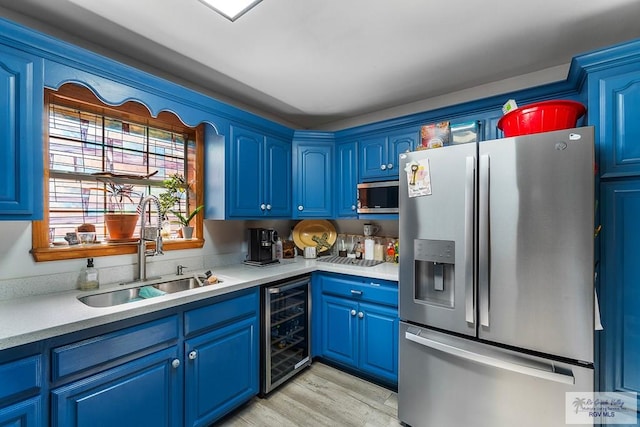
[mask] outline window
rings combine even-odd
[[[201,127],[191,128],[183,125],[174,114],[163,112],[156,118],[151,117],[144,105],[133,102],[114,107],[103,104],[87,88],[68,84],[58,90],[45,92],[45,219],[34,222],[32,254],[37,261],[131,253],[135,253],[139,230],[139,223],[132,239],[114,239],[107,231],[104,215],[113,209],[113,201],[108,192],[110,184],[125,185],[133,192],[130,196],[120,200],[124,203],[119,206],[124,212],[135,212],[141,197],[150,194],[158,196],[168,191],[164,184],[165,180],[176,177],[187,185],[178,192],[178,202],[163,206],[170,224],[164,235],[164,250],[202,247],[202,215],[196,216],[192,223],[195,227],[194,240],[184,240],[179,234],[180,228],[172,211],[185,214],[203,203],[202,188],[203,133]],[[65,239],[87,224],[96,231],[96,244],[70,245]],[[153,205],[148,218],[150,224],[156,224],[157,210]]]

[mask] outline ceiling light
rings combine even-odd
[[[234,21],[248,11],[258,4],[262,0],[200,0],[200,1],[225,17],[231,21]]]

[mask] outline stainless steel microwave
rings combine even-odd
[[[399,181],[381,181],[375,182],[362,183],[357,185],[358,196],[357,213],[372,214],[378,213],[385,214],[399,213]]]

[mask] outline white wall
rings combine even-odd
[[[340,121],[333,122],[322,127],[317,130],[335,131],[385,120],[423,112],[459,104],[502,94],[534,87],[567,79],[570,63],[535,72],[478,86],[415,102]],[[505,102],[509,99],[505,98]]]
[[[0,221],[0,266],[0,300],[35,294],[75,289],[80,272],[86,264],[86,259],[45,262],[35,262],[29,252],[31,248],[31,222],[21,221]],[[191,271],[239,262],[243,259],[246,252],[244,237],[246,226],[244,221],[205,221],[205,246],[201,249],[170,251],[161,256],[147,258],[147,276],[174,274],[177,264],[183,264]],[[100,271],[100,284],[132,281],[136,275],[137,255],[128,255],[99,257],[94,259],[95,267]]]
[[[31,221],[0,221],[0,300],[39,294],[76,289],[81,270],[86,266],[86,259],[44,262],[35,262],[29,252],[31,248]],[[185,265],[191,271],[206,269],[213,269],[218,266],[238,263],[245,259],[247,250],[246,237],[246,229],[250,227],[275,228],[283,239],[288,238],[291,230],[298,221],[282,220],[248,221],[236,220],[226,221],[204,221],[205,246],[201,249],[170,251],[161,256],[147,258],[147,275],[152,276],[173,274],[178,264]],[[137,255],[128,255],[99,257],[94,259],[95,266],[99,271],[101,284],[116,283],[132,281],[137,273]],[[372,222],[381,226],[379,236],[398,237],[398,221],[332,220],[338,233],[363,234],[363,224]]]

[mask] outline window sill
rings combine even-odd
[[[131,254],[137,253],[137,243],[107,243],[91,245],[80,245],[39,248],[32,249],[30,252],[36,262],[55,261],[72,259]],[[167,251],[187,249],[195,249],[202,248],[204,244],[204,239],[196,239],[191,240],[179,239],[174,239],[163,241],[163,251]],[[152,243],[147,246],[152,249]]]

